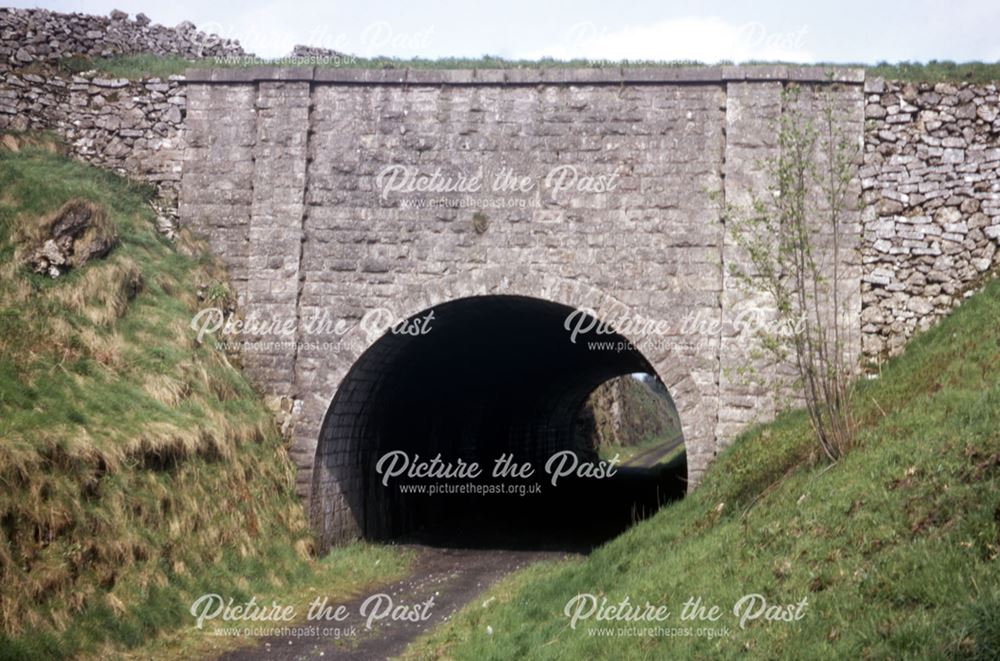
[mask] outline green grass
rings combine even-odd
[[[459,614],[412,645],[405,658],[503,659],[814,658],[997,658],[1000,640],[1000,281],[994,281],[936,327],[912,340],[904,355],[888,363],[880,380],[861,383],[855,393],[861,425],[859,446],[839,464],[827,465],[817,458],[806,417],[799,411],[747,432],[712,465],[702,486],[689,498],[668,507],[583,559],[534,567],[509,577]],[[603,637],[587,635],[587,626],[622,626],[615,622],[582,623],[573,631],[563,613],[567,600],[580,593],[666,605],[675,612],[668,624],[677,625],[679,607],[691,596],[722,607],[727,637]],[[797,622],[755,622],[740,630],[729,609],[747,593],[760,593],[773,603],[792,604],[808,597],[804,618]]]
[[[477,58],[411,58],[407,59],[382,57],[366,58],[350,56],[342,60],[320,63],[315,66],[336,68],[387,69],[469,69],[568,68],[672,67],[707,66],[693,61],[656,61],[636,60],[616,62],[595,61],[582,59],[566,60],[545,59],[537,60],[513,60],[492,56],[484,56]],[[78,73],[89,70],[96,70],[110,76],[135,79],[183,74],[188,68],[240,68],[262,66],[294,66],[292,61],[279,59],[268,61],[252,60],[228,61],[214,58],[188,59],[178,56],[161,56],[141,54],[106,58],[73,57],[62,60],[59,67],[67,73]]]
[[[342,594],[400,575],[406,556],[378,548],[357,547],[320,562],[310,557],[311,538],[294,486],[294,470],[273,419],[256,392],[220,350],[195,342],[189,319],[202,304],[195,293],[203,285],[213,292],[226,289],[224,270],[187,236],[172,244],[155,231],[149,205],[152,190],[60,156],[56,145],[43,136],[19,135],[20,152],[0,151],[0,647],[0,660],[108,655],[190,627],[190,602],[205,591],[244,597],[292,591],[318,584]],[[71,199],[84,199],[105,210],[119,240],[110,254],[54,279],[31,273],[22,260],[45,218]]]
[[[493,56],[484,56],[477,58],[361,58],[351,57],[316,65],[321,67],[375,69],[456,69],[591,68],[704,67],[734,64],[728,61],[710,64],[693,61],[626,60],[612,61],[580,59],[560,60],[547,58],[536,60],[514,60]],[[109,58],[68,57],[59,64],[66,73],[77,73],[93,69],[109,76],[133,79],[179,75],[189,68],[239,68],[251,66],[265,66],[270,63],[261,61],[231,62],[210,58],[190,60],[177,56],[157,56],[144,54]],[[976,62],[959,63],[933,60],[926,63],[910,62],[866,64],[860,63],[823,63],[812,65],[778,62],[750,62],[746,64],[829,67],[836,66],[865,68],[868,76],[915,82],[955,82],[988,83],[1000,80],[1000,63]],[[292,62],[276,59],[271,64],[278,66],[290,66]]]
[[[866,75],[873,78],[879,77],[891,80],[932,83],[943,82],[959,83],[963,82],[985,84],[1000,81],[1000,63],[978,62],[957,63],[949,61],[931,61],[927,63],[910,62],[890,63],[880,63],[873,66],[866,66]]]
[[[298,619],[284,623],[291,626],[305,624],[304,618],[311,603],[318,597],[326,596],[333,600],[340,601],[359,594],[363,590],[403,576],[408,571],[414,556],[413,551],[359,542],[335,548],[312,565],[300,565],[292,573],[280,576],[274,585],[255,585],[253,592],[239,588],[228,593],[241,601],[256,595],[258,603],[269,603],[273,600],[282,606],[293,606]],[[150,660],[213,658],[224,652],[254,643],[252,639],[214,635],[217,630],[233,626],[232,622],[221,620],[207,620],[202,630],[189,626],[191,617],[186,617],[185,626],[166,632],[134,649],[119,654],[123,659]]]

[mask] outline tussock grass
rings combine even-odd
[[[996,658],[1000,645],[1000,317],[1000,281],[994,280],[937,326],[913,339],[903,355],[887,363],[879,380],[860,383],[854,391],[860,423],[859,447],[835,465],[819,458],[805,413],[797,410],[742,435],[710,468],[701,487],[691,496],[664,509],[581,560],[536,567],[514,575],[415,644],[403,656],[408,659],[707,658]],[[729,636],[590,636],[588,626],[627,626],[622,622],[587,622],[572,630],[562,612],[568,600],[581,592],[605,596],[615,605],[627,595],[633,604],[665,604],[674,611],[673,627],[683,601],[696,596],[722,608]],[[729,612],[740,596],[761,593],[774,605],[810,600],[805,617],[799,622],[752,623],[743,631]]]
[[[359,571],[370,548],[345,555],[335,564],[314,561],[304,514],[294,491],[294,470],[271,417],[253,389],[220,350],[196,343],[188,324],[199,303],[197,290],[226,278],[223,269],[187,237],[174,245],[156,233],[148,203],[152,190],[67,159],[42,136],[18,135],[18,151],[0,150],[0,608],[0,659],[102,656],[147,642],[189,624],[188,607],[203,592],[226,593],[238,598],[324,579],[324,572],[336,571],[348,578],[338,584],[346,590],[401,571],[406,562],[397,554],[378,571]],[[89,205],[104,232],[114,232],[120,239],[111,253],[53,279],[29,272],[19,252],[48,231],[47,225],[68,205]]]
[[[141,291],[143,284],[142,275],[138,266],[132,259],[125,257],[101,264],[96,264],[83,273],[74,287],[54,289],[50,294],[53,301],[59,303],[69,312],[86,317],[94,326],[110,326],[127,312],[129,302]]]

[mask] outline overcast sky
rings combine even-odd
[[[775,60],[852,63],[932,59],[1000,61],[1000,0],[912,0],[889,2],[844,0],[819,3],[812,0],[741,2],[578,0],[546,2],[542,0],[452,1],[311,0],[297,3],[286,0],[143,0],[13,1],[14,6],[105,14],[116,8],[133,14],[144,12],[155,22],[171,26],[188,19],[202,29],[239,39],[246,49],[266,58],[286,55],[295,43],[322,46],[364,56],[431,57],[497,55],[509,58],[538,58],[638,59],[720,61]]]

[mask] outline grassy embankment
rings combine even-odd
[[[301,603],[317,591],[342,596],[404,573],[408,558],[390,549],[358,545],[340,550],[321,560],[312,559],[305,517],[293,488],[294,470],[269,412],[253,389],[222,352],[196,342],[188,323],[202,302],[196,292],[225,296],[225,274],[196,244],[184,238],[173,244],[155,232],[148,190],[57,155],[54,141],[22,134],[0,151],[0,659],[107,656],[145,643],[147,653],[191,657],[218,646],[210,636],[192,630],[188,609],[196,597],[209,591],[242,599],[275,595],[290,603]],[[85,200],[98,212],[100,231],[118,236],[111,253],[54,279],[31,273],[22,260],[55,212],[69,200]],[[241,641],[219,638],[218,645],[231,647]]]
[[[746,657],[776,659],[835,658],[1000,658],[1000,281],[994,281],[936,327],[914,339],[904,355],[887,363],[879,380],[860,383],[855,393],[861,429],[857,448],[839,464],[827,465],[816,456],[807,419],[801,411],[781,416],[776,422],[747,432],[717,460],[694,495],[668,507],[581,560],[538,565],[507,578],[449,622],[412,645],[406,658],[503,659],[615,658],[622,659]],[[727,636],[599,636],[588,633],[590,627],[621,627],[627,623],[582,621],[574,631],[563,611],[569,599],[580,593],[604,596],[615,605],[628,595],[633,604],[666,604],[674,613],[662,626],[729,627]],[[754,621],[741,630],[730,609],[748,593],[761,593],[773,604],[794,604],[808,598],[803,619],[793,623]],[[722,607],[723,617],[716,623],[678,622],[680,607],[691,596]]]
[[[315,65],[323,67],[377,69],[458,69],[465,68],[488,69],[545,68],[607,68],[686,67],[717,66],[694,61],[660,61],[638,60],[610,61],[581,59],[565,60],[546,59],[534,60],[511,60],[493,56],[485,56],[478,58],[365,58],[350,56]],[[868,76],[915,82],[991,83],[1000,80],[1000,63],[931,61],[926,63],[909,62],[868,64],[852,63],[824,63],[813,65],[776,62],[751,62],[746,64],[830,67],[865,67]],[[229,62],[212,58],[190,60],[177,56],[159,56],[142,54],[107,58],[68,58],[62,61],[61,68],[69,74],[94,69],[111,76],[132,79],[178,75],[190,68],[235,68],[253,66],[267,66],[269,62],[252,60]],[[292,66],[294,62],[275,60],[273,66]],[[728,65],[732,62],[722,62],[717,65]]]

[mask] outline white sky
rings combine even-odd
[[[504,0],[485,2],[478,0],[381,1],[377,0],[314,0],[299,2],[276,0],[158,0],[99,0],[15,2],[12,6],[106,14],[116,8],[135,14],[143,11],[155,22],[171,26],[188,19],[204,30],[239,39],[246,49],[266,58],[286,55],[295,44],[322,46],[364,56],[428,57],[497,55],[514,59],[551,56],[560,58],[690,60],[715,61],[780,60],[804,62],[868,63],[909,60],[1000,61],[1000,0],[916,0],[885,2],[850,0],[818,3],[812,0],[744,2],[569,0]]]

